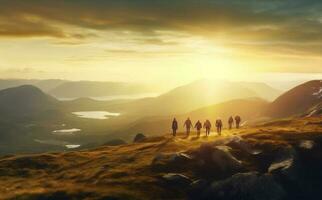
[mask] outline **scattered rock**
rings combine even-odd
[[[164,181],[166,181],[167,184],[173,186],[187,186],[191,184],[192,182],[192,180],[188,177],[182,174],[170,173],[163,175],[162,177]]]
[[[135,143],[141,142],[146,139],[146,136],[144,134],[140,133],[138,133],[135,137],[133,141]]]
[[[283,199],[286,193],[281,185],[275,181],[271,175],[261,175],[256,172],[249,172],[247,173],[238,173],[227,179],[222,181],[217,181],[213,182],[209,188],[204,191],[199,199],[203,199],[230,200],[276,200]]]

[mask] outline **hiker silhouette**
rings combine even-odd
[[[193,126],[191,121],[190,118],[187,118],[187,119],[184,124],[184,127],[186,127],[186,131],[188,137],[189,136],[191,127]]]
[[[178,123],[176,119],[177,118],[174,118],[172,124],[173,136],[175,137],[176,136],[176,132],[178,128]]]
[[[208,120],[207,119],[204,123],[203,127],[206,129],[206,136],[209,136],[211,128],[211,122]]]
[[[240,126],[241,118],[238,114],[236,117],[235,115],[235,121],[237,130]]]
[[[223,124],[221,119],[217,119],[216,122],[217,133],[220,135],[221,135],[222,128]]]
[[[195,125],[194,127],[197,129],[197,136],[200,137],[200,133],[202,126],[201,122],[198,120]]]
[[[231,115],[228,120],[229,129],[233,129],[232,128],[234,121],[233,117]]]

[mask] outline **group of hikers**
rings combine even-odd
[[[190,130],[194,128],[197,130],[197,136],[200,137],[201,129],[204,128],[205,128],[206,134],[206,136],[209,136],[211,128],[211,122],[207,119],[203,124],[203,126],[199,119],[194,126],[190,118],[186,118],[188,119],[185,121],[183,126],[187,129],[186,130],[187,138],[190,134]],[[234,123],[234,121],[237,129],[240,127],[241,120],[241,117],[237,115],[233,118],[231,115],[228,119],[228,123],[229,129],[232,129]],[[222,120],[221,119],[217,119],[215,122],[215,124],[217,131],[218,134],[221,135],[223,124]],[[173,137],[174,136],[176,136],[177,131],[178,127],[178,123],[176,119],[177,118],[174,118],[172,124]]]

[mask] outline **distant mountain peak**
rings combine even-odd
[[[31,85],[24,85],[20,86],[6,89],[0,91],[0,110],[9,116],[13,116],[26,115],[33,113],[37,113],[48,110],[56,108],[59,103],[56,99],[46,94],[36,87]]]

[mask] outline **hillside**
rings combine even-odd
[[[203,123],[207,118],[213,123],[218,118],[222,118],[225,127],[227,127],[227,121],[230,116],[241,115],[243,122],[248,121],[248,123],[259,121],[261,118],[260,113],[266,108],[269,103],[261,99],[255,98],[250,98],[248,99],[238,99],[232,100],[209,106],[204,107],[184,114],[171,116],[151,116],[142,118],[135,121],[129,124],[124,128],[122,128],[115,133],[115,137],[121,137],[124,139],[128,140],[133,137],[137,133],[149,133],[149,135],[158,135],[167,132],[171,132],[171,124],[174,116],[178,120],[179,124],[179,130],[182,131],[184,130],[183,123],[189,116],[193,123],[200,119]]]
[[[202,137],[198,139],[193,136],[187,140],[181,135],[175,139],[166,136],[143,139],[140,143],[127,144],[118,146],[103,146],[99,148],[90,150],[61,153],[50,153],[31,155],[20,155],[8,156],[0,158],[0,186],[1,199],[11,200],[69,199],[86,200],[127,199],[198,199],[202,200],[213,199],[239,199],[258,200],[281,199],[285,200],[298,199],[315,199],[322,195],[320,188],[322,187],[321,159],[322,134],[321,117],[276,121],[254,127],[246,127],[239,130],[224,131],[224,135],[220,137],[213,134],[208,138]]]
[[[264,113],[264,115],[272,117],[285,117],[295,115],[300,115],[304,113],[309,109],[322,102],[322,80],[313,80],[315,81],[310,81],[302,84],[288,91],[280,96],[274,101],[270,104]]]

